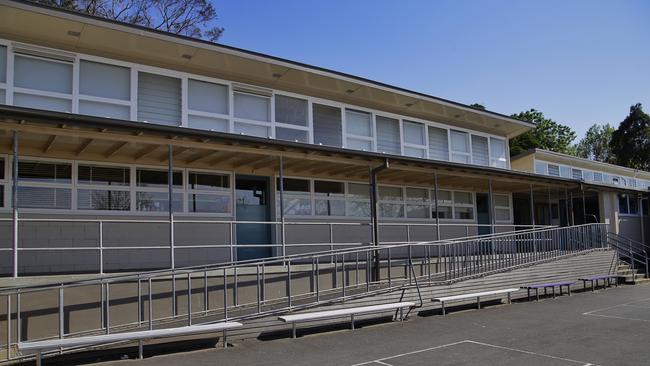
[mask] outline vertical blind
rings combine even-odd
[[[488,140],[487,138],[482,136],[472,135],[472,160],[473,164],[480,165],[485,165],[485,166],[489,165]]]
[[[314,143],[319,144],[338,147],[342,146],[341,110],[339,108],[316,104],[313,104],[313,123]]]
[[[175,126],[181,124],[181,80],[176,78],[142,72],[138,73],[138,120],[148,122]]]
[[[401,154],[400,131],[399,121],[395,119],[378,116],[376,117],[377,139],[377,151],[379,152],[399,155]]]
[[[428,127],[429,137],[429,157],[432,159],[448,161],[449,157],[448,153],[449,146],[447,130],[440,128],[430,126]]]

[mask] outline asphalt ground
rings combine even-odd
[[[480,310],[465,306],[455,309],[450,305],[448,315],[442,316],[437,311],[412,315],[409,320],[403,322],[379,321],[359,323],[354,331],[345,329],[349,324],[343,318],[339,327],[319,328],[299,327],[299,338],[291,339],[288,333],[272,335],[249,341],[238,341],[230,348],[211,348],[186,352],[151,355],[142,360],[127,360],[97,363],[103,366],[120,366],[285,365],[334,365],[405,366],[428,365],[559,365],[650,365],[650,284],[606,289],[594,292],[578,292],[553,299],[549,297],[537,302],[516,302],[510,305],[488,305]]]

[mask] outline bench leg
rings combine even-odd
[[[442,315],[446,315],[445,307],[445,303],[443,302],[441,302],[441,307]]]
[[[351,330],[355,330],[355,321],[354,314],[351,314]]]
[[[527,291],[527,300],[530,301],[530,288],[528,288]]]
[[[587,280],[582,280],[583,284],[583,290],[586,290],[586,286]]]
[[[568,296],[571,296],[571,290],[570,285],[567,285],[567,290]]]
[[[563,293],[562,287],[563,286],[559,286],[559,295],[562,296],[562,291]]]
[[[143,359],[143,340],[139,340],[138,343],[138,357],[139,359]]]
[[[228,347],[227,338],[227,331],[225,330],[223,330],[223,336],[222,334],[223,342],[223,348],[227,348]]]
[[[552,290],[552,294],[554,300],[555,298],[555,289],[553,285]]]
[[[36,354],[36,366],[41,366],[42,364],[42,355],[40,351],[39,350]]]
[[[292,325],[292,338],[296,339],[296,322],[293,322]]]
[[[511,293],[508,292],[507,295],[508,304],[511,304]]]
[[[481,309],[480,297],[477,297],[477,308],[480,309]]]
[[[591,290],[593,293],[595,289],[594,284],[594,280],[591,280]],[[596,283],[597,285],[597,281],[596,279]]]
[[[537,288],[535,289],[536,295],[536,301],[539,301],[539,289]]]

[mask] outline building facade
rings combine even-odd
[[[569,225],[587,222],[589,197],[597,196],[604,184],[571,174],[548,174],[510,162],[507,140],[531,129],[534,125],[510,117],[350,75],[239,49],[22,2],[0,0],[0,146],[1,172],[0,271],[3,275],[127,271],[195,265],[363,245],[424,241],[526,229],[541,225]],[[613,193],[642,192],[650,177],[626,180],[625,184],[611,187]],[[612,214],[603,206],[595,220],[605,222]]]

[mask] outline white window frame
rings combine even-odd
[[[227,172],[202,169],[186,168],[184,175],[184,185],[186,192],[184,196],[184,210],[187,214],[200,216],[207,215],[234,216],[234,178],[234,174]],[[190,194],[196,194],[218,196],[225,196],[229,197],[228,213],[206,212],[191,212],[189,209],[189,200]],[[190,189],[189,176],[192,173],[202,173],[216,175],[224,175],[228,176],[229,184],[229,188],[216,190],[212,190]]]
[[[511,223],[514,221],[513,218],[513,208],[512,195],[509,193],[493,193],[494,196],[499,196],[506,197],[508,201],[508,206],[501,206],[497,205],[497,201],[493,198],[494,206],[495,223]],[[498,220],[497,218],[496,211],[499,210],[505,210],[507,209],[508,211],[508,219],[506,220]]]

